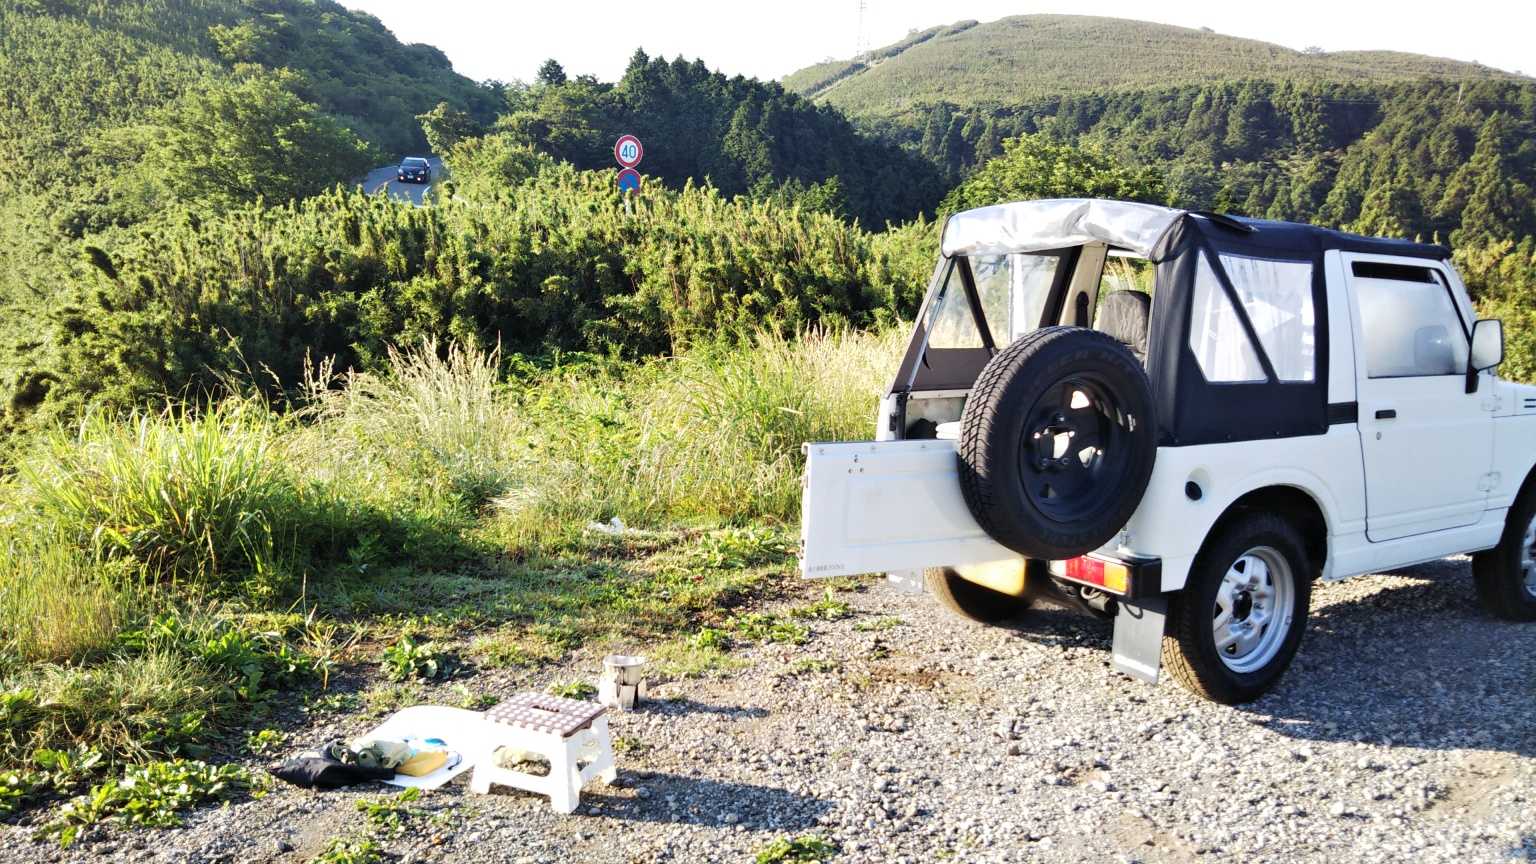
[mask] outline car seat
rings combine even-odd
[[[1146,293],[1134,290],[1122,290],[1109,293],[1101,299],[1094,324],[1094,329],[1104,333],[1127,345],[1135,356],[1145,365],[1147,357],[1151,296]]]

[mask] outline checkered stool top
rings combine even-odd
[[[606,708],[600,704],[527,691],[517,695],[489,709],[485,714],[486,719],[493,722],[565,738],[590,725],[592,721],[605,712]]]

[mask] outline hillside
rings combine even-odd
[[[293,70],[297,95],[334,117],[387,155],[423,149],[426,143],[415,117],[445,100],[483,121],[490,121],[501,104],[498,93],[455,73],[445,55],[431,46],[402,44],[375,18],[326,0],[55,0],[0,0],[0,107],[5,122],[0,130],[0,156],[13,165],[26,165],[29,178],[41,184],[53,178],[39,175],[39,168],[76,173],[78,153],[92,134],[134,121],[175,100],[195,84],[241,74],[257,68]]]
[[[1085,93],[1192,85],[1237,79],[1298,82],[1381,83],[1420,79],[1460,80],[1519,77],[1474,64],[1400,52],[1378,51],[1307,53],[1264,42],[1169,25],[1089,16],[1027,15],[980,23],[972,21],[928,29],[854,59],[817,64],[785,77],[786,88],[840,108],[859,118],[889,117],[939,102],[960,106],[1022,103],[1050,97]]]

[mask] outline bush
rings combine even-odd
[[[70,845],[82,829],[104,821],[131,827],[173,827],[179,825],[181,812],[208,801],[225,800],[263,786],[256,776],[239,765],[213,766],[198,760],[178,760],[154,762],[128,769],[123,775],[93,787],[90,792],[67,803],[42,828],[40,834],[55,837],[63,847]]]

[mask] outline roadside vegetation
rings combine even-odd
[[[584,356],[546,368],[525,367],[495,354],[428,345],[392,354],[381,372],[310,378],[308,394],[282,413],[252,396],[112,416],[96,413],[33,438],[0,488],[0,628],[5,672],[0,697],[0,801],[12,812],[44,808],[35,818],[61,840],[128,810],[133,824],[171,824],[178,808],[251,789],[248,775],[215,773],[197,759],[237,746],[283,701],[305,692],[321,697],[336,669],[363,663],[407,690],[386,698],[406,704],[413,682],[451,681],[465,664],[529,666],[558,659],[583,644],[652,644],[663,674],[699,674],[727,665],[731,641],[805,641],[806,627],[794,619],[732,609],[781,591],[789,573],[800,440],[860,435],[901,339],[898,332],[774,335],[637,364]],[[163,774],[206,789],[136,806],[119,799]],[[804,608],[803,617],[836,616],[843,607],[829,597]]]

